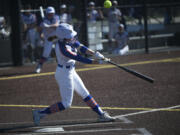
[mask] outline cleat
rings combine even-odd
[[[36,73],[40,73],[41,72],[41,68],[37,68],[36,71]]]
[[[42,67],[39,63],[38,65],[35,72],[38,73],[42,72],[41,71],[41,67]]]
[[[116,118],[112,117],[106,112],[105,112],[99,117],[99,121],[102,122],[111,122],[116,120]]]

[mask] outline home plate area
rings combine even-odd
[[[83,134],[92,135],[92,133],[97,135],[100,134],[106,134],[117,135],[115,134],[122,135],[152,135],[148,130],[142,127],[137,127],[134,122],[124,117],[120,117],[122,118],[118,118],[118,120],[114,122],[98,122],[95,120],[78,120],[74,121],[58,122],[45,122],[40,124],[42,125],[38,126],[33,126],[33,124],[31,124],[24,126],[18,126],[11,128],[4,129],[3,133],[13,134],[14,135],[18,134],[27,135],[39,135],[44,134],[48,135],[61,134]]]

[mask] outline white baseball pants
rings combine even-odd
[[[48,58],[52,50],[52,48],[53,42],[49,42],[46,38],[44,44],[43,52],[42,56],[46,58]]]
[[[129,51],[129,46],[127,44],[125,47],[120,49],[118,48],[113,51],[113,54],[126,55]]]
[[[85,98],[89,95],[89,91],[86,88],[78,74],[76,72],[74,67],[66,68],[66,66],[62,66],[64,67],[57,67],[55,75],[56,80],[58,84],[61,96],[62,102],[65,108],[69,108],[71,106],[73,98],[74,90],[84,99]]]
[[[38,41],[38,34],[36,30],[37,29],[30,29],[27,33],[27,39],[30,44],[33,50],[34,48],[35,50],[37,39]]]

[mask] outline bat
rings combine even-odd
[[[154,81],[154,79],[152,79],[152,78],[137,72],[133,70],[119,65],[114,62],[110,61],[106,61],[109,63],[116,66],[117,67],[127,72],[133,74],[131,75],[135,75],[135,76],[140,78],[151,83],[155,82]]]
[[[43,7],[41,6],[39,7],[42,19],[45,17],[43,9]]]

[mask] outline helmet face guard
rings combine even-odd
[[[51,19],[52,18],[54,17],[54,13],[49,13],[48,12],[47,17]]]

